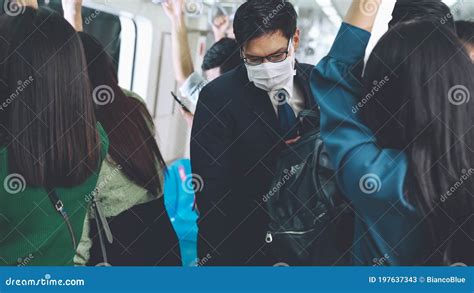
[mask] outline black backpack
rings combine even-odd
[[[353,240],[354,220],[353,210],[343,198],[337,186],[334,174],[334,170],[330,163],[328,155],[320,138],[318,113],[311,111],[302,111],[299,116],[301,138],[294,144],[285,146],[279,156],[274,179],[269,192],[263,197],[270,217],[270,223],[265,239],[275,260],[275,265],[293,266],[326,265],[350,265],[350,249]]]

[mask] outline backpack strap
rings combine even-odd
[[[313,181],[317,189],[317,191],[320,196],[321,201],[325,204],[328,211],[332,216],[333,212],[333,207],[334,205],[330,197],[326,192],[323,185],[322,186],[321,180],[319,174],[321,167],[321,155],[323,151],[324,147],[324,143],[322,141],[318,141],[316,146],[315,155],[315,169],[313,175]]]
[[[103,266],[109,266],[107,254],[106,246],[103,233],[105,237],[110,244],[114,243],[113,242],[113,236],[107,221],[94,194],[92,203],[91,207],[95,217],[97,228],[99,239],[103,261]]]
[[[299,133],[301,134],[305,134],[310,133],[315,131],[319,131],[320,127],[320,116],[318,112],[311,110],[303,110],[298,113],[299,128]]]

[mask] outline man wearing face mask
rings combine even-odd
[[[295,52],[299,46],[300,33],[297,27],[297,14],[292,4],[283,0],[250,0],[238,8],[234,20],[234,31],[244,64],[218,78],[203,89],[200,95],[193,127],[191,145],[191,160],[195,179],[201,183],[196,190],[196,200],[200,215],[199,224],[198,255],[203,265],[274,265],[265,245],[265,236],[269,220],[265,207],[265,197],[269,191],[275,166],[281,147],[296,140],[298,136],[297,114],[304,109],[317,109],[309,87],[309,74],[314,66],[298,63],[295,59]]]

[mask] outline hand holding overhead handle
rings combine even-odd
[[[371,32],[373,28],[378,12],[382,2],[382,0],[353,0],[350,8],[345,18],[345,22],[352,25],[360,28],[367,31]]]
[[[83,0],[62,0],[62,5],[64,12],[64,18],[73,26],[76,31],[83,31],[82,12],[82,8]]]

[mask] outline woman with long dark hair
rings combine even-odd
[[[108,141],[104,131],[95,118],[90,86],[86,71],[86,63],[80,38],[74,29],[59,15],[43,9],[38,10],[13,4],[8,9],[21,9],[22,13],[6,13],[0,17],[0,79],[0,183],[0,265],[72,265],[77,245],[81,235],[88,204],[84,196],[95,188],[101,163],[107,153]]]
[[[352,15],[342,27],[329,55],[318,64],[313,73],[313,90],[321,108],[321,125],[322,137],[338,171],[338,183],[356,211],[356,233],[353,247],[354,263],[360,265],[446,265],[461,264],[474,265],[474,180],[473,138],[474,110],[470,96],[474,91],[474,68],[464,47],[450,28],[429,19],[397,24],[383,36],[371,54],[361,82],[364,54],[370,35],[367,30],[353,27],[367,20],[367,14],[360,10],[364,5],[354,0]]]
[[[92,88],[92,96],[96,104],[97,119],[104,127],[110,139],[109,152],[101,171],[95,197],[105,219],[100,219],[97,211],[90,214],[90,223],[86,222],[83,236],[76,259],[76,264],[96,265],[105,262],[111,265],[170,265],[177,266],[181,265],[179,245],[178,239],[164,206],[163,191],[163,176],[166,166],[154,137],[155,131],[152,118],[140,97],[119,87],[117,78],[111,58],[100,43],[93,36],[80,32],[80,36],[84,46]],[[110,231],[109,240],[101,244],[99,239],[101,231]],[[103,227],[96,228],[98,220]]]

